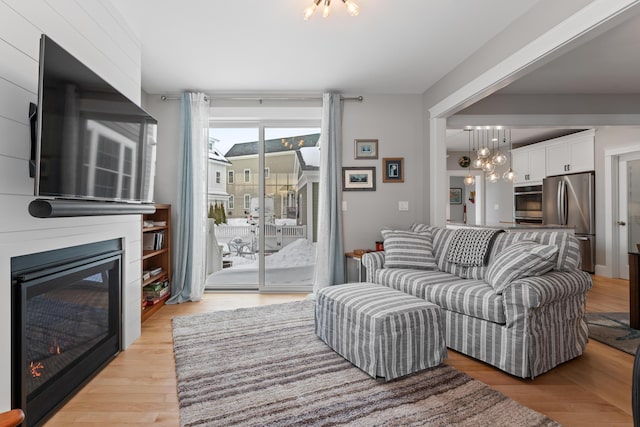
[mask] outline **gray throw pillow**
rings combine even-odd
[[[433,253],[432,235],[429,231],[420,233],[400,230],[382,230],[382,235],[384,239],[384,247],[385,257],[384,268],[401,268],[431,270],[436,268],[435,259]]]
[[[497,294],[501,294],[508,285],[515,280],[521,278],[541,275],[551,270],[555,267],[557,260],[558,246],[540,244],[529,240],[525,240],[517,242],[506,248],[495,257],[489,264],[486,275],[486,281],[493,287]]]

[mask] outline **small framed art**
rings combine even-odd
[[[355,147],[355,159],[378,159],[378,140],[374,139],[356,139],[354,143]]]
[[[449,204],[462,204],[462,189],[460,188],[450,188],[450,192],[449,196],[450,200]]]
[[[404,183],[404,158],[383,158],[383,167],[384,171],[383,182],[388,183]]]
[[[375,191],[375,184],[376,180],[375,173],[375,167],[342,167],[343,183],[343,191]]]

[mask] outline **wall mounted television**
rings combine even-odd
[[[155,158],[157,127],[156,120],[47,36],[43,35],[40,41],[40,61],[37,115],[34,122],[35,148],[32,152],[35,168],[35,196],[85,201],[104,201],[137,204],[152,203],[155,171]]]

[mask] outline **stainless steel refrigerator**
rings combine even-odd
[[[595,199],[594,189],[595,187],[594,174],[590,172],[577,174],[550,177],[543,180],[543,222],[547,225],[566,225],[574,228],[576,237],[579,241],[582,259],[582,270],[593,273],[595,270],[595,211],[594,207]]]

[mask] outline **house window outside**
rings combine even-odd
[[[246,183],[250,183],[251,177],[251,173],[250,169],[244,169],[244,182]]]
[[[228,173],[228,184],[234,184],[234,172],[233,170],[229,170]]]
[[[215,176],[216,184],[220,184],[221,182],[221,173],[220,171],[216,171]]]
[[[251,195],[249,194],[244,194],[244,209],[248,211],[250,208]]]
[[[235,208],[235,204],[234,195],[230,195],[229,198],[228,203],[228,207],[231,211],[232,210]]]

